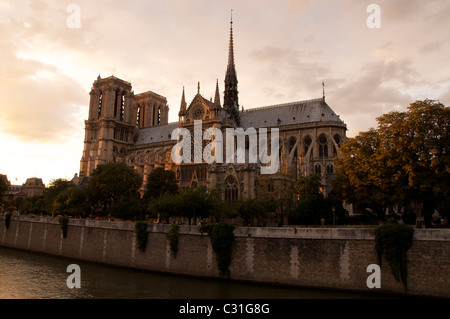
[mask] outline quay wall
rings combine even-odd
[[[381,270],[381,288],[368,288],[366,282],[371,273],[366,271],[370,264],[378,264],[378,258],[376,253],[374,229],[364,228],[305,228],[283,227],[237,227],[235,232],[230,269],[230,279],[304,287],[308,287],[378,293],[379,292],[443,298],[450,298],[450,229],[415,229],[413,244],[407,254],[408,278],[408,287],[407,292],[402,283],[395,280],[387,261],[383,259]],[[200,233],[197,226],[180,225],[178,251],[176,257],[171,253],[168,235],[170,225],[158,224],[149,224],[147,228],[148,240],[146,250],[141,252],[137,246],[133,222],[124,222],[70,219],[66,239],[62,235],[61,226],[57,218],[46,217],[12,216],[9,228],[5,228],[4,215],[0,215],[0,246],[20,249],[100,263],[168,273],[214,278],[221,278],[212,246],[208,235]]]

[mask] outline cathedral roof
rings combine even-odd
[[[276,127],[288,125],[302,124],[322,122],[334,122],[340,124],[345,124],[340,118],[328,105],[322,98],[309,100],[256,108],[241,111],[240,116],[240,126],[245,129],[251,127],[255,128],[268,127]],[[137,136],[135,146],[167,141],[171,140],[171,135],[174,129],[178,127],[178,122],[173,122],[166,125],[140,129]],[[213,103],[202,97],[203,101],[209,104]]]
[[[137,138],[135,144],[136,146],[141,145],[154,143],[167,141],[171,140],[171,135],[174,129],[178,128],[178,122],[173,122],[166,125],[157,126],[141,129],[138,131]]]
[[[245,129],[251,127],[257,128],[264,127],[275,127],[287,125],[303,124],[317,122],[336,122],[340,124],[344,123],[327,104],[322,97],[318,99],[308,100],[270,106],[256,108],[245,110],[240,113],[240,125]]]

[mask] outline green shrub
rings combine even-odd
[[[148,223],[144,221],[140,221],[135,223],[135,232],[138,249],[142,250],[140,251],[145,251],[145,250],[147,243],[148,234],[146,228],[147,230],[147,225]]]
[[[392,273],[397,281],[401,280],[406,290],[407,288],[407,252],[412,245],[414,230],[411,226],[403,224],[397,224],[389,223],[391,224],[386,224],[379,227],[375,230],[376,239],[376,249],[380,266],[381,268],[383,253],[390,264]]]
[[[66,238],[67,234],[68,225],[69,217],[65,216],[63,216],[59,218],[59,224],[60,222],[63,238]]]
[[[206,232],[209,236],[211,241],[212,247],[216,255],[216,258],[221,276],[230,275],[229,266],[231,262],[232,256],[232,244],[235,238],[234,233],[235,226],[227,223],[218,223],[216,224],[211,224],[200,227],[199,231],[203,233]]]
[[[11,217],[11,213],[6,213],[5,216],[5,225],[6,229],[8,229],[10,225]]]
[[[178,251],[179,235],[179,228],[178,224],[174,223],[173,223],[170,228],[168,236],[169,238],[169,242],[171,251],[174,256],[175,258],[176,256]]]

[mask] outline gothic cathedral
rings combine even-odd
[[[94,82],[90,94],[89,116],[85,123],[85,133],[84,148],[80,166],[80,178],[88,177],[99,164],[123,161],[135,169],[142,176],[145,186],[148,174],[156,167],[173,170],[176,174],[180,189],[202,185],[221,191],[223,199],[232,200],[239,197],[250,198],[255,197],[256,181],[261,172],[259,163],[206,163],[205,161],[175,164],[170,153],[178,141],[171,136],[175,128],[185,128],[192,132],[194,128],[194,121],[202,120],[202,130],[213,128],[221,130],[224,136],[227,128],[257,129],[266,128],[279,128],[279,163],[278,172],[272,176],[274,181],[281,176],[295,176],[317,174],[321,176],[325,196],[330,190],[330,181],[334,178],[336,169],[333,159],[338,154],[341,144],[346,138],[346,125],[325,101],[325,94],[320,98],[244,110],[240,109],[238,97],[238,80],[234,61],[233,26],[231,21],[228,58],[222,106],[220,99],[219,86],[217,81],[214,101],[206,99],[200,94],[200,87],[191,103],[187,105],[183,87],[178,122],[168,123],[169,108],[165,97],[150,91],[134,95],[131,83],[112,76],[105,78],[98,77]]]

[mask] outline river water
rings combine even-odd
[[[324,299],[347,298],[355,299],[364,298],[386,298],[386,295],[357,293],[288,287],[219,280],[204,279],[191,277],[171,275],[98,264],[62,257],[0,247],[0,299]],[[68,288],[67,279],[73,272],[66,272],[69,264],[77,264],[80,268],[80,278],[81,288]]]

